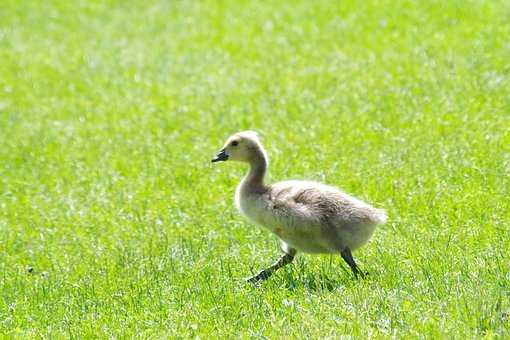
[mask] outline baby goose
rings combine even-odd
[[[352,256],[351,252],[368,242],[378,224],[384,223],[387,218],[385,211],[371,206],[330,186],[314,182],[304,181],[289,181],[279,182],[272,185],[264,185],[264,178],[268,165],[268,157],[256,133],[252,131],[243,131],[235,134],[228,138],[224,146],[211,161],[215,162],[231,160],[248,163],[250,167],[249,171],[237,188],[235,198],[237,208],[252,221],[266,228],[279,238],[284,255],[269,267],[246,281],[254,283],[267,279],[280,268],[292,262],[298,251],[309,253],[339,253],[350,267],[355,276],[362,275]]]

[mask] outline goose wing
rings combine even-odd
[[[345,193],[334,187],[314,182],[302,181],[287,181],[277,183],[272,186],[270,192],[270,198],[275,208],[287,215],[312,222],[339,224],[355,224],[382,223],[385,219],[385,215],[382,210],[376,209],[365,203]]]

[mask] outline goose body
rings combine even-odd
[[[319,183],[306,181],[286,181],[273,184],[261,192],[254,191],[244,187],[247,183],[241,182],[236,191],[236,205],[241,213],[257,224],[269,230],[281,240],[284,251],[289,247],[307,253],[338,253],[347,247],[354,250],[365,244],[371,237],[377,225],[384,222],[386,218],[384,212],[340,191],[336,188]]]
[[[213,160],[213,162],[231,160],[249,163],[251,168],[237,188],[235,199],[238,210],[250,220],[267,229],[279,238],[284,255],[280,260],[254,277],[250,278],[250,282],[256,282],[267,278],[280,267],[290,262],[298,251],[309,253],[340,253],[356,275],[360,273],[350,252],[367,243],[373,234],[376,226],[385,222],[387,217],[385,212],[345,193],[335,187],[311,181],[285,181],[268,185],[264,184],[264,177],[267,170],[268,160],[266,153],[256,134],[250,130],[234,134],[228,139],[224,147]]]

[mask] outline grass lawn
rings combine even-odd
[[[0,333],[5,337],[199,337],[309,338],[351,335],[361,338],[452,338],[510,338],[510,3],[506,1],[85,1],[33,1],[3,0],[0,9]],[[377,230],[371,243],[353,254],[363,269],[371,273],[367,280],[355,280],[340,256],[302,256],[258,288],[243,284],[243,278],[271,263],[280,255],[276,238],[242,218],[233,205],[234,190],[247,168],[233,163],[210,165],[210,158],[232,132],[247,129],[259,130],[271,158],[270,181],[295,178],[325,181],[388,211],[389,222]]]

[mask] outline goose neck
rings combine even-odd
[[[256,189],[259,188],[264,188],[264,178],[267,171],[268,163],[266,156],[262,153],[260,153],[250,161],[250,168],[248,173],[243,181],[243,186],[246,188]]]

